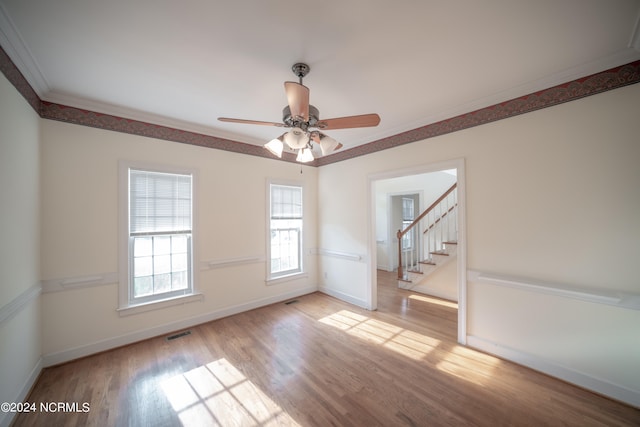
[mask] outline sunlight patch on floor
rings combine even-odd
[[[436,364],[437,369],[467,381],[473,382],[478,385],[485,386],[491,381],[495,370],[501,362],[500,359],[460,346],[454,346],[442,360]]]
[[[409,296],[409,299],[444,306],[450,308],[458,309],[458,304],[455,302],[421,295],[413,294]]]
[[[361,339],[374,343],[416,360],[421,360],[430,352],[441,343],[441,341],[379,320],[370,318],[347,310],[342,310],[318,320],[319,322],[329,325]]]
[[[223,358],[181,374],[172,377],[162,382],[161,386],[172,407],[178,415],[183,425],[232,425],[265,426],[273,425],[298,426],[296,422],[279,406],[249,380],[227,360]]]
[[[500,359],[476,351],[462,346],[455,346],[449,350],[439,348],[441,341],[432,337],[399,327],[395,325],[346,310],[342,310],[318,320],[322,323],[334,327],[352,336],[384,347],[415,360],[422,360],[436,349],[437,355],[440,359],[434,366],[440,371],[481,386],[486,386],[491,379],[497,366],[501,363]],[[433,300],[439,303],[444,301],[438,300]]]

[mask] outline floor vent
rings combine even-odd
[[[182,331],[184,332],[177,333],[166,337],[166,341],[170,341],[186,336],[191,334],[191,331]]]
[[[286,305],[288,305],[293,304],[298,302],[298,300],[294,300],[296,299],[292,300],[291,300],[284,303]]]

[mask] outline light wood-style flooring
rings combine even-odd
[[[32,402],[68,402],[89,403],[90,411],[22,414],[15,421],[14,426],[291,426],[563,426],[640,426],[639,410],[522,367],[456,344],[457,304],[396,288],[393,273],[379,272],[379,311],[369,312],[320,293],[300,297],[290,304],[279,303],[191,328],[191,334],[171,341],[159,337],[44,370],[27,401]]]

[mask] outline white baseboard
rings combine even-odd
[[[318,291],[346,302],[357,306],[362,308],[369,309],[369,307],[366,301],[355,297],[351,295],[338,291],[332,289],[325,286],[319,286]]]
[[[640,391],[627,388],[589,375],[521,351],[517,350],[474,336],[467,336],[467,345],[485,352],[533,369],[538,371],[600,394],[636,407],[640,409]]]
[[[24,385],[19,391],[19,393],[10,401],[15,402],[23,402],[27,397],[31,389],[37,380],[43,368],[43,360],[41,357],[36,364],[27,378]],[[0,412],[0,427],[8,427],[17,413],[5,412],[7,413]]]
[[[151,328],[103,340],[71,349],[49,354],[43,356],[43,366],[47,367],[62,363],[140,341],[212,321],[218,319],[254,309],[318,291],[317,286],[310,286],[301,289],[224,308],[215,311]]]

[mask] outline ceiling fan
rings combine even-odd
[[[327,119],[319,119],[319,109],[309,104],[309,88],[302,84],[302,79],[310,72],[310,67],[303,63],[297,63],[292,66],[292,70],[299,79],[299,83],[288,81],[284,83],[288,105],[284,107],[282,123],[219,117],[218,120],[226,122],[261,125],[291,128],[291,130],[268,142],[265,147],[276,156],[281,157],[285,144],[293,150],[298,150],[297,161],[304,162],[314,161],[312,141],[318,144],[323,155],[327,155],[343,147],[340,143],[320,131],[329,130],[377,126],[381,120],[378,114],[368,114]]]

